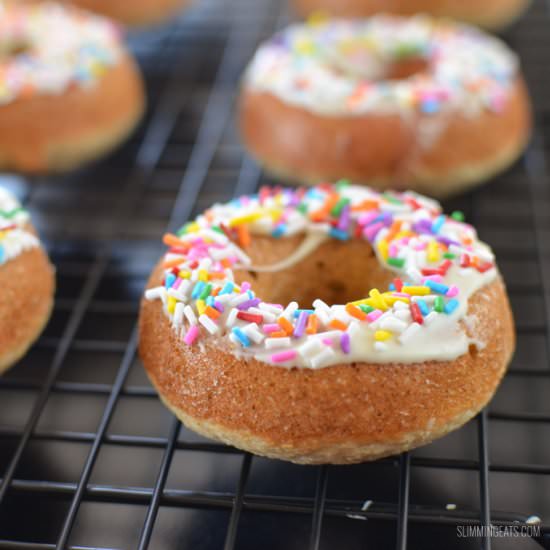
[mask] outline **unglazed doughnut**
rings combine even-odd
[[[52,308],[55,283],[53,269],[30,223],[28,214],[10,193],[0,187],[0,365],[0,374],[22,357],[33,342],[38,338],[49,318]]]
[[[93,12],[96,12],[129,25],[144,25],[157,24],[175,14],[190,1],[188,0],[132,0],[131,2],[127,0],[62,0],[63,2],[74,4]]]
[[[367,17],[382,13],[409,16],[422,13],[440,17],[448,17],[494,30],[507,26],[520,16],[530,3],[530,0],[485,0],[481,2],[474,0],[293,0],[294,7],[300,15],[305,16],[319,14],[328,14],[338,17]]]
[[[516,56],[499,40],[471,27],[425,17],[406,18],[379,16],[368,20],[341,20],[290,26],[260,47],[245,74],[240,101],[240,127],[245,144],[254,157],[269,170],[281,176],[304,182],[331,181],[343,177],[379,188],[409,188],[437,197],[453,194],[483,182],[510,165],[522,152],[530,134],[531,123],[529,101]]]
[[[308,189],[263,188],[258,195],[242,197],[224,205],[216,205],[174,235],[164,236],[169,249],[151,276],[140,312],[140,354],[149,377],[166,405],[192,430],[254,453],[301,463],[351,463],[375,459],[419,446],[449,432],[473,417],[490,399],[504,373],[515,346],[513,322],[504,286],[489,247],[478,240],[475,230],[462,221],[461,213],[444,216],[437,202],[413,193],[379,192],[341,182],[337,186],[321,185]]]
[[[141,118],[144,107],[144,97],[141,78],[131,57],[126,53],[116,26],[107,20],[78,10],[53,4],[25,5],[0,3],[0,169],[36,173],[57,172],[72,169],[111,150],[129,135]]]

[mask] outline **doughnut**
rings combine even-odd
[[[215,205],[176,233],[163,237],[168,250],[153,271],[140,308],[139,348],[144,367],[164,403],[185,425],[199,433],[256,454],[302,463],[352,463],[372,460],[423,445],[459,427],[474,416],[489,401],[505,371],[515,346],[514,326],[506,291],[490,248],[478,239],[475,229],[464,222],[461,211],[446,217],[437,202],[412,192],[381,192],[341,181],[335,185],[323,184],[308,188],[262,188],[258,194]]]
[[[140,26],[157,24],[174,15],[187,4],[190,0],[133,0],[129,2],[126,0],[62,0],[62,1],[76,5],[92,12],[96,12],[105,16],[116,20],[124,24],[135,26]]]
[[[407,16],[423,13],[439,17],[447,17],[492,30],[502,29],[515,21],[529,6],[531,0],[485,0],[481,2],[474,0],[417,0],[413,2],[409,0],[293,0],[293,6],[296,12],[302,16],[310,16],[315,17],[320,14],[328,14],[338,17],[368,17],[381,13],[386,13]]]
[[[262,45],[256,53],[244,76],[240,100],[240,124],[242,137],[249,151],[266,169],[283,178],[309,183],[337,180],[342,177],[380,189],[411,189],[438,198],[461,192],[488,179],[513,163],[523,150],[530,135],[531,122],[529,101],[516,56],[499,40],[471,27],[421,16],[410,18],[379,16],[366,20],[336,20],[290,26]]]
[[[7,190],[0,188],[0,289],[0,365],[0,375],[24,355],[30,346],[39,336],[49,319],[53,304],[53,297],[55,285],[54,271],[29,220],[28,214]]]
[[[48,3],[36,5],[0,4],[0,169],[32,173],[63,172],[77,167],[110,151],[131,133],[141,118],[144,108],[144,95],[141,78],[133,60],[125,50],[116,26],[106,20],[75,9]]]

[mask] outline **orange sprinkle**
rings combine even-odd
[[[169,260],[163,262],[163,267],[164,269],[168,269],[176,266],[184,262],[186,258],[182,257],[178,257],[180,258],[176,258]]]
[[[291,322],[286,319],[285,317],[280,317],[277,322],[278,322],[279,326],[282,328],[285,333],[285,335],[290,335],[294,332],[294,328]]]
[[[211,296],[216,297],[219,293],[220,292],[222,287],[216,287],[212,290],[211,295]]]
[[[231,262],[228,258],[224,258],[220,260],[221,265],[225,268],[230,268],[231,266]]]
[[[365,199],[360,203],[356,205],[352,206],[351,210],[354,212],[374,209],[378,207],[379,206],[379,202],[371,199]]]
[[[323,206],[310,214],[310,218],[314,221],[321,221],[328,217],[333,207],[335,206],[339,199],[339,194],[333,194],[328,196]]]
[[[246,224],[241,224],[236,227],[238,238],[239,245],[243,248],[246,248],[250,245],[251,239],[250,233]]]
[[[271,333],[269,335],[270,338],[275,338],[286,337],[289,335],[284,331],[279,331]]]
[[[188,250],[189,246],[186,242],[185,242],[180,239],[175,235],[174,234],[166,233],[163,237],[163,243],[168,246],[172,247],[173,246],[182,247]]]
[[[337,319],[333,319],[329,324],[329,327],[335,329],[344,331],[347,329],[347,325],[343,322]]]
[[[345,308],[347,313],[352,316],[362,321],[367,319],[367,315],[359,308],[353,304],[352,303],[348,303]]]
[[[318,323],[318,319],[316,315],[315,314],[311,314],[308,318],[306,329],[306,333],[309,334],[316,334],[317,332]]]
[[[394,221],[388,233],[385,238],[389,242],[391,242],[400,231],[402,225],[402,221],[398,220]]]
[[[210,272],[208,276],[208,279],[211,280],[218,279],[222,279],[226,277],[226,274],[222,272]]]
[[[205,313],[207,316],[215,320],[219,317],[221,313],[216,309],[210,306],[206,306]]]

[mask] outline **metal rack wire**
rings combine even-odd
[[[411,454],[359,466],[306,468],[265,460],[204,439],[189,432],[164,410],[143,374],[136,353],[136,321],[139,298],[149,271],[160,253],[158,238],[167,225],[172,229],[213,202],[255,190],[263,176],[242,151],[235,132],[232,113],[239,75],[258,42],[286,20],[279,3],[266,0],[204,0],[166,28],[129,38],[146,75],[151,101],[150,114],[135,139],[107,161],[74,175],[37,182],[6,176],[1,180],[26,202],[57,266],[59,287],[53,319],[42,338],[20,365],[0,380],[0,548],[26,550],[72,549],[257,548],[275,549],[392,548],[529,548],[550,547],[550,476],[550,402],[547,397],[550,386],[550,285],[548,158],[550,151],[550,80],[543,72],[550,64],[550,14],[543,2],[535,3],[530,13],[505,37],[520,53],[536,106],[537,134],[523,160],[498,181],[447,206],[462,209],[497,251],[513,302],[518,330],[518,354],[491,408],[458,432]],[[535,514],[543,518],[540,538],[508,540],[457,538],[456,525],[517,525]]]

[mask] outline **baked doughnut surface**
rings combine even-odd
[[[127,0],[63,0],[64,2],[73,4],[90,11],[99,13],[105,16],[129,25],[139,26],[157,24],[174,15],[187,4],[190,0],[133,0],[130,2]]]
[[[244,76],[240,101],[240,124],[242,137],[249,151],[265,168],[284,178],[294,178],[306,183],[335,180],[343,177],[378,188],[409,188],[438,198],[457,193],[481,183],[509,166],[522,152],[530,136],[531,125],[530,104],[516,56],[499,40],[471,27],[425,17],[406,18],[380,16],[365,20],[337,20],[289,26],[258,49]]]
[[[33,173],[61,172],[75,168],[112,150],[130,134],[140,120],[144,107],[144,95],[141,78],[133,60],[125,50],[117,27],[105,19],[71,8],[49,3],[34,5],[24,5],[7,2],[0,11],[0,169]]]
[[[492,396],[514,351],[515,337],[507,295],[489,247],[478,240],[475,230],[461,220],[459,213],[447,218],[436,202],[411,192],[382,194],[342,182],[338,186],[322,185],[308,189],[262,189],[259,195],[239,198],[225,205],[216,205],[164,241],[170,248],[151,276],[140,313],[140,354],[148,374],[163,401],[188,427],[203,434],[258,454],[303,463],[349,463],[375,459],[424,444],[457,428],[477,413]]]
[[[32,343],[38,338],[49,318],[52,309],[55,284],[54,271],[29,221],[29,216],[13,196],[0,187],[0,289],[0,365],[0,375],[24,355]]]
[[[530,0],[486,0],[482,2],[475,0],[293,0],[294,9],[301,15],[305,17],[319,12],[338,17],[368,17],[381,13],[388,13],[397,15],[408,16],[423,13],[439,17],[446,17],[459,20],[493,30],[500,29],[510,24],[519,17],[530,4]]]

